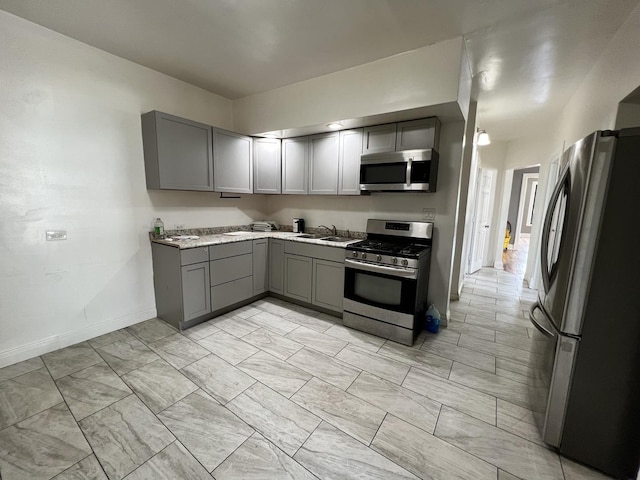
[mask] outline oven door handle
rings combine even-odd
[[[370,272],[384,274],[396,277],[411,279],[417,279],[417,271],[414,269],[406,269],[381,265],[370,264],[350,259],[345,259],[345,266],[348,268],[352,268],[356,270],[368,271]]]

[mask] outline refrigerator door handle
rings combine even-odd
[[[555,338],[557,335],[544,327],[535,319],[534,312],[538,309],[546,318],[547,316],[538,301],[531,307],[529,314],[529,318],[530,322],[534,325],[534,327],[544,335],[549,338]]]
[[[563,191],[564,186],[569,170],[569,165],[567,165],[556,186],[552,194],[550,202],[546,212],[545,219],[543,226],[541,242],[541,267],[543,284],[545,293],[548,293],[550,288],[549,261],[548,257],[549,239],[555,208]]]

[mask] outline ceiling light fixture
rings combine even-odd
[[[477,131],[478,132],[477,143],[478,146],[483,146],[488,145],[491,143],[490,138],[486,130],[482,129],[482,130],[478,128]]]
[[[339,122],[334,122],[327,124],[327,127],[333,130],[336,130],[341,128],[344,126]]]

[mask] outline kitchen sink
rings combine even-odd
[[[336,236],[329,236],[331,237],[326,237],[320,238],[320,240],[332,242],[345,242],[353,240],[352,238]]]
[[[312,239],[322,239],[322,235],[314,234],[301,234],[303,235],[299,235],[295,238]]]

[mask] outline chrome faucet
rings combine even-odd
[[[324,228],[328,230],[333,236],[337,236],[337,230],[335,226],[336,225],[332,225],[332,228],[330,228],[324,225],[319,225],[318,229],[319,228]]]

